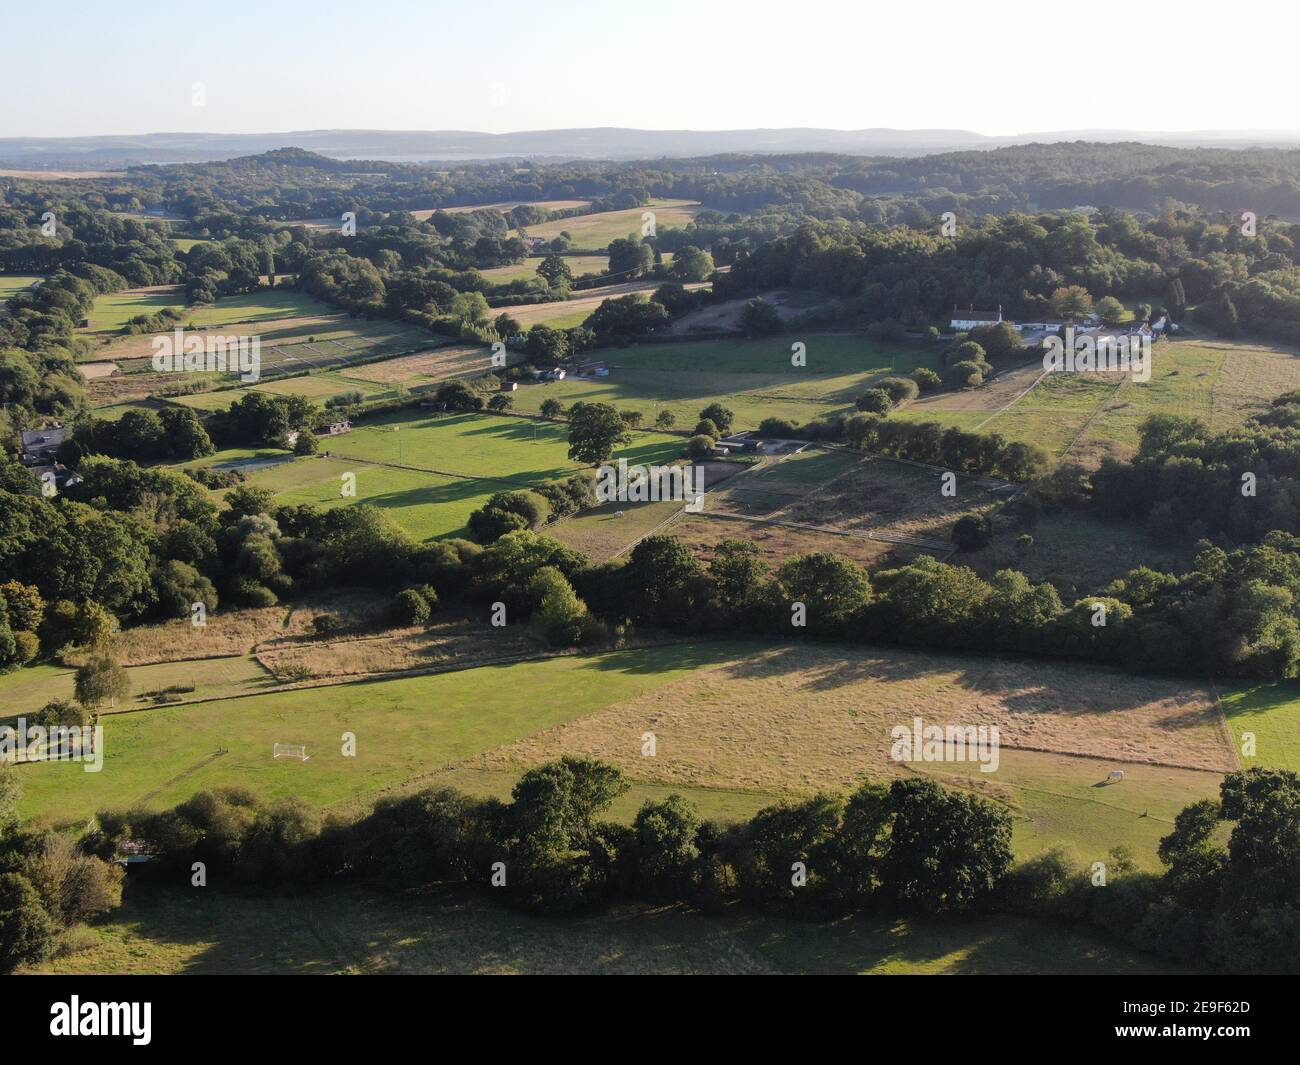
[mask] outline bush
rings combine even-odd
[[[859,411],[882,415],[886,415],[893,408],[894,404],[889,392],[881,388],[872,388],[860,395],[854,403]]]
[[[719,403],[715,402],[700,411],[699,417],[702,421],[706,420],[714,424],[722,435],[729,433],[734,423],[734,412]]]
[[[688,440],[687,452],[690,457],[697,459],[707,457],[713,450],[716,445],[713,438],[704,434],[696,434]]]
[[[918,383],[912,379],[895,376],[887,376],[878,381],[876,387],[887,392],[895,406],[904,404],[916,398],[920,390]]]
[[[965,515],[955,523],[952,534],[952,540],[963,551],[975,551],[987,546],[992,537],[992,524],[985,515]]]
[[[693,430],[693,435],[701,435],[708,436],[716,440],[721,434],[718,427],[711,419],[705,418],[701,418]]]
[[[991,367],[986,363],[963,360],[952,365],[947,372],[946,377],[949,384],[964,388],[977,387],[983,383]]]
[[[424,595],[414,587],[400,591],[394,598],[391,614],[394,622],[403,627],[427,624],[431,617],[431,609]]]
[[[793,438],[799,438],[800,431],[797,425],[789,420],[773,417],[762,419],[758,428],[758,437]]]
[[[342,628],[342,623],[336,615],[328,614],[319,614],[313,620],[313,627],[316,634],[326,636],[336,633]]]
[[[913,378],[921,391],[930,391],[939,388],[942,384],[942,377],[933,370],[926,368],[920,368],[913,372]]]

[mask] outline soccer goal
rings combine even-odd
[[[304,761],[308,760],[305,745],[275,743],[273,746],[273,755],[274,759],[289,758]]]

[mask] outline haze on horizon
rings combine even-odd
[[[258,133],[325,129],[515,131],[611,126],[656,130],[710,130],[790,127],[957,129],[995,136],[1074,130],[1190,131],[1295,129],[1289,69],[1259,60],[1276,8],[1256,0],[1238,2],[1227,34],[1191,17],[1135,22],[1132,4],[1103,0],[1086,10],[1010,0],[994,8],[952,3],[884,8],[837,0],[710,5],[674,0],[634,9],[584,0],[545,6],[514,0],[486,0],[470,5],[412,0],[228,2],[207,12],[200,40],[153,4],[131,0],[109,6],[82,0],[61,0],[32,21],[28,46],[10,50],[0,76],[6,106],[0,113],[0,137],[76,137],[164,132]],[[203,105],[195,105],[195,82],[203,84]]]

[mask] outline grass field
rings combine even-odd
[[[931,974],[1167,974],[1179,969],[1081,932],[1023,918],[996,916],[949,922],[892,920],[865,916],[825,923],[795,922],[736,911],[714,919],[674,908],[623,907],[602,915],[551,920],[529,916],[465,895],[435,895],[412,899],[348,889],[275,900],[233,896],[216,890],[183,893],[154,885],[129,883],[120,910],[79,937],[80,950],[25,972],[72,974],[396,974],[445,973],[646,975],[710,973]]]
[[[644,212],[654,212],[656,229],[678,228],[687,225],[700,208],[696,201],[662,199],[649,201],[645,206],[626,210],[590,214],[556,220],[526,228],[529,236],[550,240],[565,232],[570,233],[574,250],[601,252],[613,241],[632,234],[641,235]]]
[[[194,691],[180,694],[184,701],[249,694],[277,686],[272,674],[250,657],[230,657],[127,667],[132,694],[106,710],[110,713],[154,705],[144,694],[175,686],[192,687]],[[75,670],[55,665],[39,665],[0,676],[0,715],[7,717],[33,713],[54,699],[73,699]]]
[[[9,274],[0,274],[0,301],[6,300],[16,292],[30,288],[34,282],[43,279],[41,275]]]
[[[416,415],[407,412],[357,426],[350,433],[321,441],[330,456],[294,459],[251,471],[251,483],[274,490],[282,503],[314,503],[329,507],[365,501],[391,511],[391,516],[419,540],[466,533],[467,518],[495,492],[567,475],[579,467],[567,457],[567,427],[560,424],[492,415]],[[631,446],[618,454],[632,463],[665,463],[681,453],[681,439],[661,434],[637,433]],[[344,473],[355,474],[356,497],[340,496]],[[201,464],[218,465],[240,460],[242,454],[222,454]]]
[[[114,333],[120,331],[129,319],[142,314],[153,314],[168,306],[180,310],[184,309],[183,293],[179,286],[154,286],[125,290],[120,292],[101,295],[96,298],[89,314],[89,327],[82,332],[97,333]]]
[[[329,508],[357,503],[370,503],[389,511],[391,517],[418,540],[466,534],[466,523],[471,512],[483,506],[490,494],[507,486],[483,481],[457,478],[369,463],[361,464],[338,458],[300,458],[261,469],[250,476],[250,484],[275,490],[278,503],[291,504],[309,503]],[[344,473],[355,475],[356,497],[341,497]]]
[[[1300,688],[1294,683],[1231,686],[1222,691],[1223,708],[1243,767],[1259,766],[1300,772]],[[1244,733],[1254,734],[1255,755],[1246,755],[1243,750]]]
[[[544,257],[540,256],[533,256],[520,263],[479,271],[484,277],[495,284],[501,284],[517,280],[533,278]],[[603,254],[565,256],[564,261],[575,278],[588,274],[604,273],[608,268],[608,256]]]
[[[363,423],[347,434],[330,439],[325,446],[338,457],[409,466],[468,477],[503,478],[526,483],[562,476],[579,465],[568,458],[568,426],[529,418],[475,414],[436,414],[405,412]],[[631,463],[662,463],[676,457],[685,446],[681,438],[664,434],[637,432],[631,445],[616,454]]]
[[[664,408],[673,413],[682,429],[695,425],[700,410],[713,401],[721,402],[736,414],[736,429],[755,428],[765,417],[781,417],[803,423],[821,415],[854,411],[853,402],[877,378],[890,374],[908,374],[919,367],[938,365],[935,348],[918,344],[884,344],[853,336],[810,335],[760,340],[705,340],[594,351],[587,358],[607,361],[612,373],[606,378],[575,378],[521,387],[514,400],[521,410],[537,411],[544,400],[553,397],[568,405],[577,401],[613,403],[621,408],[641,410],[649,423]],[[791,346],[797,338],[806,345],[807,367],[791,366]]]
[[[1300,355],[1281,347],[1236,340],[1212,340],[1187,337],[1155,344],[1150,381],[1140,383],[1120,374],[1049,374],[1036,384],[1042,364],[1033,359],[1018,368],[1002,372],[982,388],[930,395],[891,416],[916,420],[933,420],[965,429],[998,432],[1011,439],[1037,443],[1052,452],[1094,465],[1107,454],[1128,455],[1137,447],[1139,424],[1150,414],[1160,412],[1200,418],[1216,430],[1228,429],[1265,408],[1273,397],[1300,385]]]
[[[734,657],[735,647],[704,645],[615,652],[591,657],[567,657],[459,672],[289,691],[109,717],[105,721],[103,770],[87,774],[75,762],[20,766],[23,817],[46,816],[61,824],[79,823],[98,810],[139,805],[166,806],[204,788],[239,783],[270,799],[294,796],[321,807],[374,796],[379,790],[424,778],[473,755],[685,677],[696,668]],[[272,760],[275,742],[307,744],[309,762]],[[350,730],[357,738],[356,757],[342,757],[340,736]]]
[[[976,552],[959,554],[951,561],[970,566],[987,579],[1003,568],[1019,569],[1036,582],[1051,581],[1067,604],[1086,594],[1094,594],[1107,584],[1143,564],[1166,572],[1183,573],[1192,567],[1191,551],[1154,543],[1138,523],[1104,521],[1086,512],[1065,510],[1043,514],[1029,531],[1002,514],[993,519],[994,536],[989,546]],[[1027,532],[1034,540],[1027,550],[1017,547],[1018,537]]]
[[[23,814],[77,824],[101,808],[171,804],[205,787],[240,783],[267,797],[294,795],[322,807],[371,802],[377,793],[446,782],[478,795],[506,795],[523,769],[568,752],[598,757],[619,766],[636,785],[612,813],[627,821],[644,799],[678,789],[710,816],[744,817],[779,796],[850,790],[864,779],[884,780],[921,771],[1006,804],[1015,818],[1014,846],[1022,857],[1060,844],[1082,861],[1103,858],[1117,844],[1129,846],[1141,866],[1154,868],[1156,846],[1183,805],[1215,794],[1222,772],[1237,767],[1211,693],[1197,685],[1075,666],[865,648],[728,642],[676,645],[486,666],[455,672],[248,695],[106,717],[103,772],[86,774],[75,763],[22,766]],[[997,771],[983,774],[974,763],[900,763],[890,759],[890,729],[918,715],[928,723],[993,726],[1001,731]],[[274,742],[307,744],[309,762],[274,762],[270,750]],[[357,758],[337,755],[343,731],[358,737]],[[641,756],[641,736],[650,730],[658,737],[656,757]],[[1107,786],[1107,772],[1122,765],[1127,778]],[[43,679],[20,674],[8,683],[32,687]],[[466,629],[476,656],[491,648]],[[184,675],[189,663],[166,666],[167,675]]]

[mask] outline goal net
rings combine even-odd
[[[308,760],[305,745],[275,743],[273,746],[273,756],[276,759],[287,758],[303,761]]]

